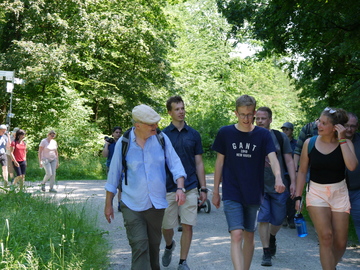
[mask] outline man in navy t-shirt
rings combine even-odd
[[[275,190],[280,193],[284,192],[285,188],[281,176],[280,166],[276,156],[274,143],[269,132],[265,129],[253,125],[256,105],[256,101],[253,97],[246,95],[241,95],[236,102],[236,109],[235,113],[238,119],[237,124],[223,127],[220,129],[213,144],[212,149],[217,152],[217,157],[215,165],[214,182],[214,188],[212,202],[219,209],[220,203],[219,185],[222,180],[222,190],[224,210],[228,225],[228,229],[231,235],[231,253],[234,269],[250,269],[252,259],[254,250],[254,233],[256,229],[258,211],[263,198],[264,190],[264,161],[266,156],[269,158],[273,172],[275,176]]]

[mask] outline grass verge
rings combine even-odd
[[[60,202],[55,200],[51,197],[38,196],[23,192],[18,192],[13,189],[5,193],[0,193],[0,203],[1,207],[0,216],[0,242],[1,256],[0,269],[69,269],[73,270],[82,269],[107,269],[103,267],[108,265],[107,255],[109,248],[106,241],[102,236],[105,232],[98,229],[96,216],[85,209],[91,209],[80,203],[73,203],[68,198]]]

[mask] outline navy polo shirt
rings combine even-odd
[[[201,141],[201,137],[198,131],[190,127],[186,124],[180,132],[171,122],[163,131],[169,138],[176,152],[180,158],[183,166],[185,169],[187,176],[185,180],[185,189],[188,190],[198,187],[198,180],[196,170],[195,156],[203,153],[203,150]],[[176,192],[177,186],[174,181],[171,177],[171,175],[167,174],[167,192]]]

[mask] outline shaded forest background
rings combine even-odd
[[[40,141],[51,128],[58,132],[59,151],[64,158],[76,158],[83,154],[97,155],[102,147],[104,134],[109,135],[113,126],[121,126],[125,129],[131,126],[131,108],[142,103],[150,105],[163,116],[160,127],[165,127],[170,121],[165,108],[165,101],[170,95],[179,94],[185,100],[187,112],[187,122],[201,133],[205,151],[209,151],[217,130],[222,126],[237,121],[234,115],[235,99],[242,94],[252,94],[258,101],[258,106],[269,106],[274,112],[272,128],[279,129],[284,121],[293,122],[298,130],[303,124],[316,118],[325,106],[341,107],[360,113],[358,97],[360,90],[360,43],[360,5],[355,1],[287,1],[193,0],[186,1],[176,0],[102,0],[62,0],[8,1],[0,0],[0,70],[15,71],[16,77],[25,80],[24,85],[15,85],[12,112],[16,115],[11,120],[11,127],[21,127],[27,131],[27,141],[29,149],[36,149]],[[0,108],[0,122],[4,123],[9,110],[10,94],[5,91],[5,80],[0,83]],[[245,45],[253,51],[249,55]]]

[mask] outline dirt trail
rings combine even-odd
[[[123,224],[122,214],[116,211],[114,223],[108,224],[105,219],[103,211],[105,198],[105,192],[104,190],[105,180],[95,180],[89,181],[84,180],[80,181],[59,181],[56,188],[59,192],[55,195],[50,195],[59,198],[63,198],[67,196],[79,201],[86,200],[94,213],[98,214],[99,226],[110,234],[104,236],[109,240],[112,246],[112,250],[109,255],[111,262],[109,266],[104,268],[111,270],[126,270],[130,269],[131,261],[131,251],[127,241],[126,234]],[[212,208],[210,213],[206,213],[202,209],[198,215],[198,219],[197,224],[194,228],[194,232],[193,239],[188,259],[188,264],[192,270],[217,270],[221,269],[226,270],[233,270],[230,255],[230,240],[225,218],[222,208],[218,209]],[[297,237],[296,230],[287,228],[282,228],[279,232],[277,238],[277,244],[278,248],[276,256],[272,261],[273,267],[261,267],[262,248],[258,233],[255,233],[255,250],[251,270],[271,269],[276,270],[321,270],[319,258],[318,243],[314,229],[308,223],[308,229],[309,235],[304,238]],[[348,247],[343,259],[336,269],[340,270],[353,270],[360,269],[360,246],[355,247]],[[175,231],[175,239],[177,246],[170,266],[162,269],[177,269],[177,264],[179,260],[180,233]],[[213,183],[213,175],[207,175],[208,188],[212,189]],[[161,256],[165,244],[161,243]],[[114,205],[118,203],[114,198]],[[211,193],[208,198],[211,200]],[[47,195],[51,194],[46,192]]]

